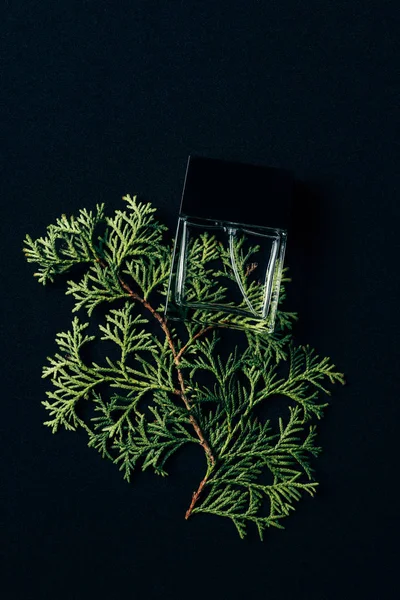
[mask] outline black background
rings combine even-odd
[[[397,597],[396,485],[398,456],[398,272],[399,243],[398,162],[395,156],[397,3],[389,1],[201,1],[39,1],[7,3],[3,24],[5,51],[2,90],[1,294],[2,370],[1,403],[2,533],[2,596],[9,599],[136,598],[251,598],[364,599]],[[85,435],[61,432],[55,436],[41,424],[47,415],[41,405],[47,385],[39,378],[46,356],[54,351],[54,333],[68,327],[72,303],[60,286],[39,287],[21,253],[22,240],[27,231],[36,238],[55,217],[105,200],[111,210],[121,206],[121,195],[134,192],[156,204],[169,225],[174,223],[189,153],[260,163],[292,169],[307,186],[287,255],[294,281],[290,288],[290,303],[301,313],[296,338],[331,356],[347,377],[347,387],[335,390],[331,406],[319,432],[324,453],[317,463],[320,490],[315,500],[304,500],[281,531],[268,531],[263,544],[253,532],[242,542],[229,522],[201,515],[185,523],[183,513],[204,469],[203,458],[195,449],[173,463],[171,476],[163,480],[145,472],[128,486],[114,466],[86,447]]]

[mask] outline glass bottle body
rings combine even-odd
[[[178,221],[166,307],[166,315],[168,319],[189,320],[207,325],[213,324],[241,328],[253,327],[269,332],[273,332],[278,302],[286,243],[286,230],[210,219],[192,217],[180,214]]]

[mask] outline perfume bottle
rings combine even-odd
[[[290,172],[273,168],[194,156],[189,156],[176,233],[165,312],[166,319],[190,321],[204,325],[218,325],[226,327],[253,329],[262,332],[273,332],[278,304],[285,250],[293,182]]]

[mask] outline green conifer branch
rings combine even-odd
[[[166,475],[170,459],[188,444],[199,444],[205,453],[206,471],[186,510],[186,519],[196,512],[230,518],[242,538],[249,524],[255,524],[262,539],[266,527],[282,527],[281,521],[288,516],[303,495],[314,495],[317,487],[311,459],[319,454],[313,420],[323,417],[331,384],[344,382],[342,376],[328,358],[320,358],[309,346],[295,347],[290,329],[297,315],[278,308],[276,332],[269,334],[263,323],[241,315],[231,315],[229,323],[239,323],[248,347],[241,353],[237,347],[223,360],[219,350],[224,328],[223,312],[198,310],[193,320],[185,322],[187,335],[183,337],[161,316],[171,265],[170,245],[163,240],[166,228],[155,220],[153,206],[137,202],[136,197],[125,196],[126,209],[116,211],[113,217],[105,216],[104,205],[98,205],[95,211],[80,210],[75,218],[63,216],[47,228],[46,235],[35,240],[26,235],[24,249],[28,261],[37,265],[36,275],[40,283],[47,284],[60,274],[70,273],[66,292],[74,301],[73,312],[85,311],[90,318],[99,305],[110,305],[97,333],[89,331],[89,324],[74,316],[70,330],[56,335],[57,352],[47,360],[42,376],[52,382],[43,405],[50,415],[45,424],[55,432],[61,427],[70,430],[83,429],[88,434],[88,445],[116,464],[129,482],[135,469],[153,469],[156,474]],[[214,302],[229,307],[226,281],[233,278],[226,248],[212,235],[202,234],[191,244],[187,275],[187,293],[190,300],[202,303]],[[258,247],[246,247],[242,238],[237,238],[234,249],[242,283],[253,305],[257,304],[260,291],[258,284],[248,279],[255,267]],[[262,422],[257,415],[258,407],[277,395],[287,399],[281,419]],[[117,352],[96,362],[84,358],[95,341],[114,346]],[[286,272],[281,283],[281,302],[285,299]],[[86,266],[86,271],[80,277],[75,270],[76,265]],[[159,324],[161,336],[153,331],[151,320]]]

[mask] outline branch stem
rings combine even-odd
[[[179,383],[181,391],[175,389],[173,393],[181,397],[188,411],[192,410],[186,394],[186,390],[184,380],[180,366],[180,359],[191,343],[216,326],[212,325],[202,329],[192,338],[177,352],[173,340],[171,333],[165,320],[151,305],[148,301],[132,290],[126,282],[119,276],[119,283],[132,299],[141,303],[153,316],[159,323],[166,336],[169,345],[174,358]],[[215,465],[216,461],[212,451],[198,423],[194,416],[190,413],[189,420],[206,454],[207,460],[209,464],[209,468],[206,475],[200,483],[198,488],[192,497],[191,503],[185,515],[186,520],[190,517],[208,479],[209,474]],[[103,268],[107,265],[99,258],[97,260]]]
[[[190,517],[197,502],[208,480],[208,476],[209,474],[208,471],[206,475],[200,483],[198,489],[193,494],[190,506],[186,512],[185,517],[186,521]]]
[[[215,325],[211,325],[202,329],[193,336],[179,351],[176,357],[179,361],[181,357],[187,349],[194,341],[202,336],[209,331],[215,328]]]
[[[180,366],[180,359],[183,353],[182,350],[178,353],[176,350],[174,342],[171,333],[165,320],[151,305],[147,300],[143,298],[129,287],[129,285],[119,277],[119,280],[122,287],[129,295],[133,299],[141,303],[153,316],[159,323],[166,336],[169,345],[174,358],[174,362],[176,367],[177,375],[181,391],[179,394],[183,401],[188,411],[191,411],[191,406],[186,394],[186,390],[184,380]],[[194,416],[190,414],[189,419],[191,423],[211,465],[214,465],[216,461],[211,449],[198,423]],[[174,392],[176,395],[176,390]]]

